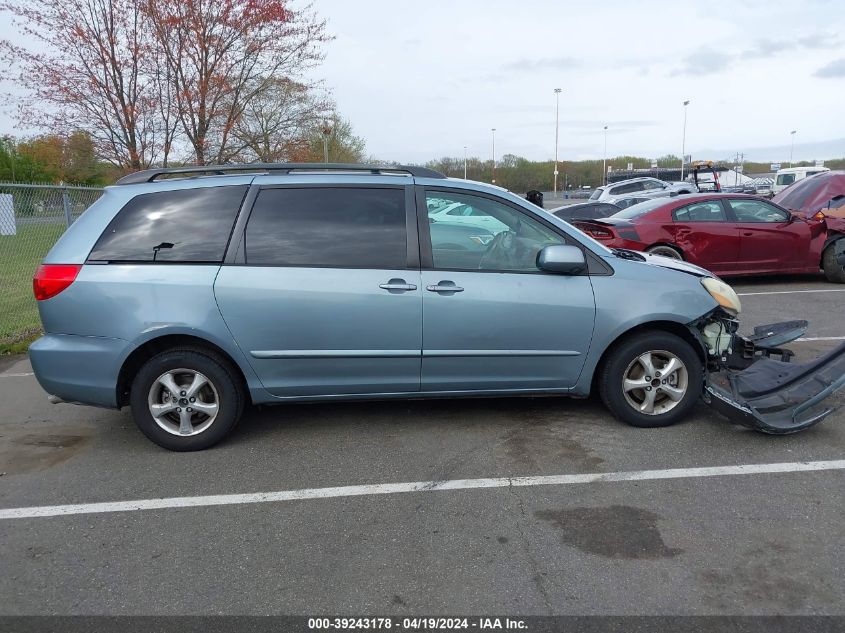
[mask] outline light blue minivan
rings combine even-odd
[[[789,363],[790,352],[776,347],[800,335],[802,324],[770,325],[755,338],[736,335],[741,302],[731,288],[704,270],[679,261],[622,250],[611,251],[554,216],[497,187],[449,178],[425,168],[334,164],[246,164],[141,171],[121,179],[75,222],[49,253],[33,280],[45,334],[29,348],[34,372],[52,400],[116,408],[129,405],[139,429],[153,441],[172,450],[198,450],[217,443],[235,427],[247,405],[298,401],[557,394],[584,398],[595,388],[616,418],[640,427],[666,426],[682,419],[702,397],[739,422],[773,434],[806,428],[830,413],[821,401],[842,385],[843,349],[807,365]],[[444,208],[460,208],[462,220],[454,223]]]

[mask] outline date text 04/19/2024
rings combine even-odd
[[[492,617],[464,618],[430,617],[406,617],[401,619],[388,617],[320,617],[308,619],[308,628],[315,630],[388,630],[393,629],[418,631],[425,630],[475,629],[480,630],[525,630],[529,627],[523,619]]]

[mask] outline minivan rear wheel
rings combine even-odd
[[[209,352],[195,349],[175,349],[158,354],[144,364],[133,379],[130,395],[130,405],[136,425],[149,439],[165,448],[176,451],[192,451],[205,449],[217,443],[232,431],[241,417],[244,406],[244,392],[226,361]]]
[[[691,345],[678,336],[665,332],[643,332],[632,336],[613,349],[603,365],[599,377],[599,388],[601,397],[608,409],[620,420],[634,426],[646,428],[669,426],[683,419],[692,409],[701,395],[703,387],[703,373],[702,362]]]

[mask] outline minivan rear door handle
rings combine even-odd
[[[435,285],[428,285],[425,289],[431,292],[444,293],[450,293],[463,292],[464,288],[458,286],[452,281],[448,280],[444,280]]]
[[[394,278],[387,282],[379,285],[380,288],[386,290],[393,292],[398,291],[402,292],[407,291],[413,291],[417,289],[417,285],[406,283],[404,279]]]

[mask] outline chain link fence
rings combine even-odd
[[[32,291],[32,277],[39,264],[59,237],[102,193],[102,188],[14,184],[0,183],[0,351],[32,338],[41,330],[37,308]]]

